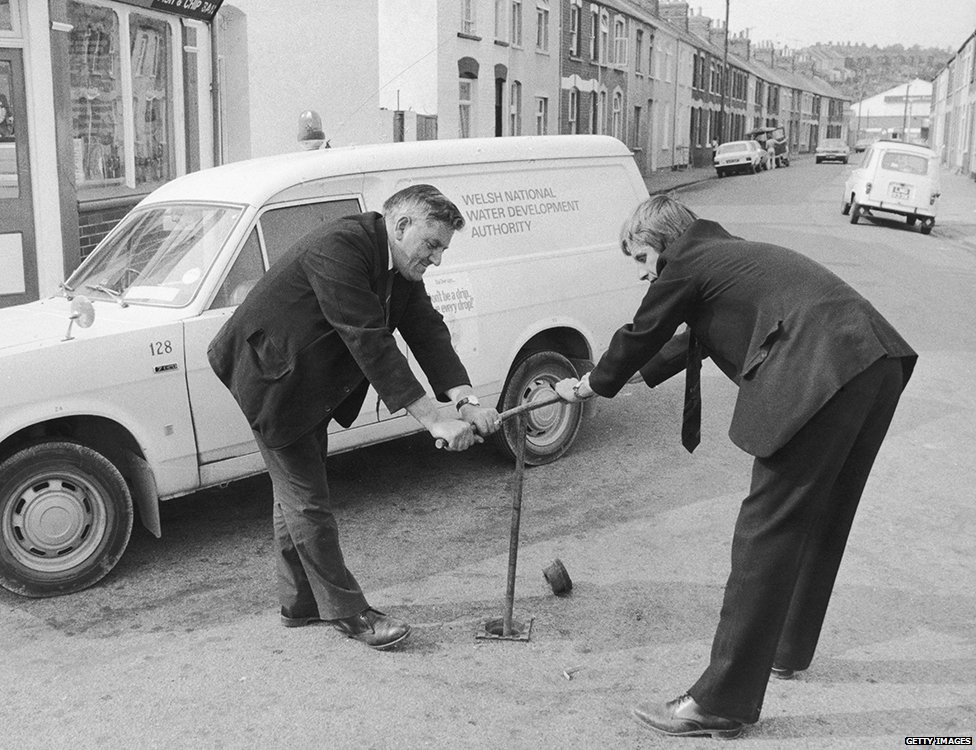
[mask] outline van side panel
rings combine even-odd
[[[454,166],[412,170],[410,174],[366,176],[364,190],[368,206],[378,206],[390,193],[421,181],[435,185],[459,206],[468,224],[454,237],[440,267],[429,269],[424,278],[434,306],[444,315],[457,349],[472,378],[476,393],[490,400],[499,394],[522,345],[532,336],[548,329],[567,328],[582,334],[592,358],[602,353],[612,334],[635,309],[644,291],[631,262],[619,249],[619,227],[647,193],[632,158],[602,157]]]

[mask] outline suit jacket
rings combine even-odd
[[[906,384],[918,355],[868,301],[828,269],[798,253],[773,245],[747,241],[731,235],[715,222],[699,220],[661,254],[658,263],[659,277],[651,284],[633,320],[616,331],[608,349],[590,375],[590,386],[602,396],[614,396],[637,370],[651,388],[680,371],[686,366],[689,331],[700,341],[704,352],[739,388],[729,434],[734,443],[753,456],[767,457],[779,449],[846,383],[882,357],[903,357]],[[683,322],[690,330],[673,336]]]
[[[334,221],[306,235],[267,271],[211,342],[207,353],[213,370],[234,396],[252,427],[271,449],[287,446],[331,417],[347,428],[359,413],[370,382],[393,413],[425,395],[391,333],[398,328],[440,399],[446,401],[445,391],[470,381],[451,343],[450,335],[441,315],[433,308],[423,282],[410,282],[390,269],[388,239],[382,215],[371,212]]]

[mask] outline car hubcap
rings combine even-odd
[[[18,488],[3,520],[3,536],[6,547],[20,564],[41,572],[57,573],[70,569],[89,557],[98,546],[103,537],[107,522],[104,504],[98,490],[80,476],[58,473],[34,479]]]
[[[558,402],[540,407],[526,414],[526,439],[539,447],[545,447],[558,442],[561,434],[570,419],[570,414],[566,404]],[[527,383],[521,395],[520,404],[526,404],[550,399],[554,392],[553,387],[558,379],[551,376],[540,376]]]

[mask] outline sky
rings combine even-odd
[[[894,45],[951,48],[955,53],[976,30],[976,0],[729,0],[729,29],[732,34],[748,29],[749,38],[755,43],[770,40],[777,46],[801,47],[820,42],[861,42],[881,46]],[[700,8],[703,14],[721,22],[725,19],[726,0],[688,0],[692,14]]]

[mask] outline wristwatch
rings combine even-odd
[[[467,405],[480,406],[480,402],[476,395],[470,395],[464,397],[457,402],[456,407],[459,412],[463,406]]]

